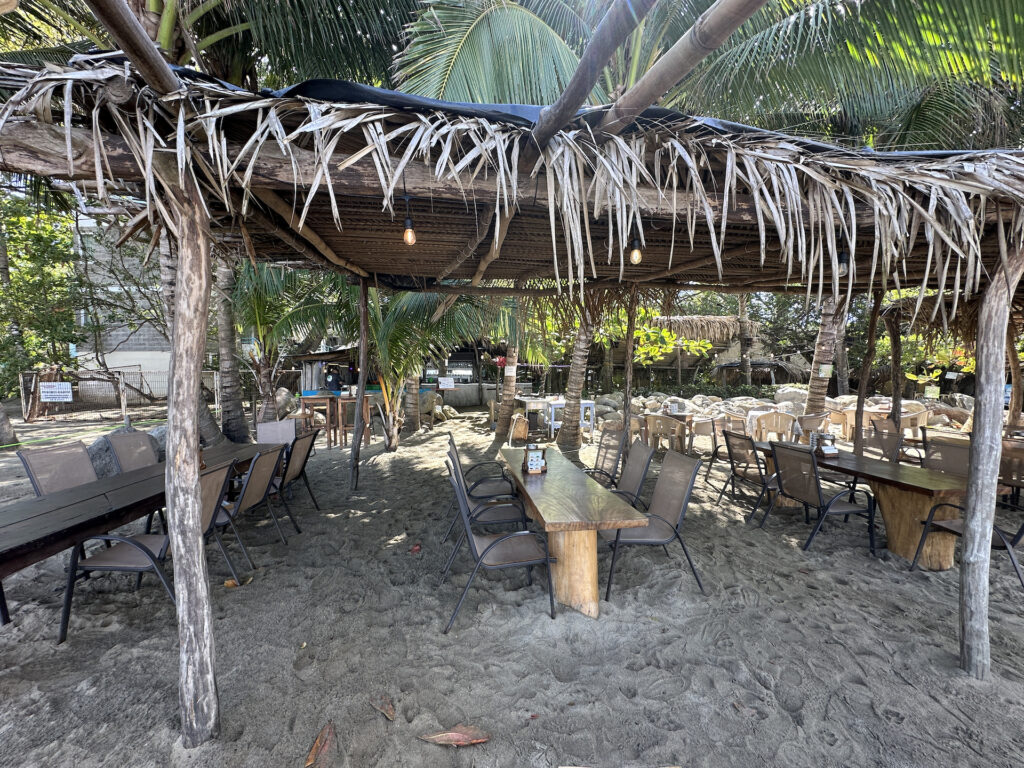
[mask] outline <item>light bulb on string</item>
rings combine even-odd
[[[629,256],[630,264],[637,265],[642,262],[643,256],[639,239],[634,238],[631,244],[631,248]]]
[[[411,246],[415,245],[417,238],[411,214],[410,205],[410,195],[403,195],[406,206],[406,215],[404,225],[403,240],[407,246]]]

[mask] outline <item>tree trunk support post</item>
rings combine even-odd
[[[1002,261],[983,297],[977,323],[977,382],[965,509],[960,579],[960,667],[971,676],[983,680],[989,675],[991,663],[988,616],[990,559],[996,497],[1002,447],[1003,401],[1005,372],[1006,329],[1009,321],[1010,303],[1024,270],[1024,244],[1019,230],[1014,226],[1009,247],[1001,213],[996,227]]]
[[[811,414],[824,412],[828,385],[831,375],[831,367],[834,362],[837,333],[840,322],[840,313],[845,312],[845,308],[841,308],[835,297],[830,295],[825,300],[822,307],[820,328],[817,336],[809,381],[806,413]],[[823,369],[828,373],[822,376]]]
[[[1021,413],[1024,408],[1024,376],[1022,376],[1020,356],[1017,349],[1017,345],[1019,338],[1019,332],[1011,316],[1008,320],[1007,331],[1006,352],[1010,370],[1011,384],[1011,394],[1007,422],[1007,426],[1014,427],[1021,426]]]
[[[630,292],[627,309],[627,321],[625,345],[625,362],[623,414],[623,427],[627,436],[624,446],[622,459],[623,465],[627,458],[632,441],[629,439],[631,427],[631,408],[633,369],[634,339],[636,323],[637,305],[637,289],[634,285]]]
[[[581,398],[586,376],[588,357],[599,317],[601,299],[593,294],[589,294],[581,301],[579,324],[574,344],[566,387],[562,424],[557,437],[557,444],[564,449],[574,450],[579,448],[581,443],[580,423],[581,415]]]
[[[358,488],[360,451],[363,440],[363,435],[369,425],[364,422],[364,404],[369,364],[368,278],[360,278],[359,289],[359,321],[360,329],[358,353],[359,367],[355,408],[353,439],[351,449],[350,488],[354,491]]]
[[[901,312],[898,305],[894,310],[892,315],[887,316],[885,320],[890,339],[891,351],[890,378],[892,390],[890,417],[898,429],[901,425],[902,398],[903,382],[902,361]]]
[[[862,363],[859,376],[856,411],[855,415],[854,454],[863,455],[863,426],[864,406],[869,386],[870,373],[876,354],[878,324],[884,293],[878,289],[874,294],[869,317],[869,323],[867,333],[867,348]]]

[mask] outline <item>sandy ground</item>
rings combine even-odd
[[[198,750],[184,751],[177,742],[177,644],[172,605],[152,578],[134,593],[127,577],[99,577],[79,586],[67,644],[57,646],[62,558],[54,558],[5,581],[15,621],[0,631],[0,766],[300,766],[320,727],[333,719],[341,748],[338,766],[1020,766],[1024,760],[1024,596],[1004,556],[994,559],[992,606],[993,680],[980,684],[957,671],[957,571],[912,574],[898,557],[869,557],[864,522],[828,524],[809,554],[799,549],[808,532],[801,515],[777,514],[763,531],[745,527],[740,502],[714,503],[717,493],[701,481],[684,529],[709,594],[701,596],[677,548],[624,553],[613,596],[596,621],[562,607],[551,621],[542,578],[529,588],[521,571],[478,578],[451,634],[440,634],[469,572],[468,556],[458,558],[453,581],[438,586],[450,493],[442,468],[447,436],[445,427],[409,440],[397,454],[383,455],[375,441],[357,493],[347,493],[347,453],[320,450],[309,466],[321,513],[301,494],[296,502],[304,532],[282,545],[264,520],[247,520],[242,531],[259,568],[249,586],[225,589],[227,573],[219,552],[209,550],[223,736]],[[437,747],[416,738],[459,723],[472,723],[492,735],[488,743],[459,750]],[[494,451],[481,415],[449,422],[469,460]],[[398,711],[390,723],[367,704],[371,695],[390,695]],[[602,554],[600,580],[607,578],[608,557]]]

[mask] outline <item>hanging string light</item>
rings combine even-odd
[[[630,264],[637,265],[641,263],[643,258],[643,253],[641,249],[641,244],[639,238],[634,237],[631,243],[631,248],[629,256]]]
[[[415,245],[417,239],[411,214],[410,205],[410,195],[403,195],[406,206],[406,214],[404,226],[403,240],[407,246],[411,246]]]
[[[845,277],[849,271],[849,264],[850,254],[845,250],[841,250],[838,255],[838,268],[837,273],[838,277]]]

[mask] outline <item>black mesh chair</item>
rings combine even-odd
[[[626,443],[627,436],[625,430],[617,430],[603,429],[599,440],[594,467],[583,471],[605,487],[613,487],[616,481],[623,451]]]
[[[514,495],[515,487],[513,482],[506,473],[504,465],[500,462],[495,460],[482,461],[468,466],[462,463],[453,434],[449,433],[449,453],[455,463],[458,463],[467,482],[467,496],[472,501],[478,501],[498,495]]]
[[[903,453],[903,435],[899,432],[887,430],[879,426],[877,419],[869,429],[862,430],[863,444],[865,451],[869,454],[893,463],[898,463]]]
[[[270,502],[270,497],[274,491],[274,483],[284,452],[284,446],[279,446],[258,454],[252,459],[248,470],[243,478],[241,488],[234,501],[225,501],[222,506],[234,521],[244,513],[264,506],[272,518],[283,543],[288,544],[275,511]],[[286,511],[297,533],[302,532],[287,506]]]
[[[771,500],[771,494],[777,490],[775,476],[768,474],[764,463],[755,446],[754,439],[744,434],[725,430],[723,434],[731,471],[720,491],[716,504],[720,504],[726,489],[731,486],[731,495],[735,498],[737,491],[737,481],[750,485],[758,489],[758,495],[747,521],[750,522],[766,496]]]
[[[488,570],[501,570],[520,567],[527,568],[528,585],[532,585],[532,568],[541,565],[547,566],[546,574],[551,618],[555,618],[555,613],[550,565],[556,560],[549,556],[546,537],[541,534],[524,530],[507,533],[481,534],[473,530],[468,499],[453,473],[449,478],[454,490],[474,566],[452,615],[444,631],[446,635],[453,625],[476,575],[481,568]]]
[[[965,521],[961,518],[943,520],[934,520],[937,511],[944,508],[952,508],[964,513],[964,507],[950,503],[941,503],[932,507],[927,518],[923,523],[924,527],[910,570],[915,570],[929,534],[933,531],[949,533],[959,537],[963,537]],[[1014,550],[1024,537],[1024,522],[1016,532],[1012,533],[996,524],[993,525],[991,544],[992,550],[1005,550],[1024,589],[1024,575]],[[1019,512],[1024,511],[1019,506],[997,501],[997,508],[1011,509]]]
[[[806,520],[810,509],[816,510],[817,521],[802,549],[806,551],[821,528],[826,518],[830,516],[841,515],[848,521],[850,514],[867,517],[870,553],[875,556],[875,502],[873,496],[864,489],[845,489],[826,500],[822,490],[816,459],[812,451],[807,448],[771,443],[776,472],[778,490],[761,523],[762,528],[780,496],[803,504]],[[855,501],[857,493],[864,495],[864,503],[860,504]]]
[[[285,495],[295,485],[301,480],[304,484],[316,510],[320,510],[318,503],[312,491],[305,469],[319,431],[316,429],[295,439],[288,450],[282,473],[274,478],[272,482],[272,493],[278,496],[286,509],[291,514]]]
[[[665,454],[646,515],[648,519],[648,526],[642,527],[598,531],[599,536],[607,542],[612,549],[612,560],[610,566],[605,601],[609,600],[616,566],[621,548],[631,545],[662,546],[668,552],[667,545],[674,540],[678,540],[699,588],[704,592],[700,577],[681,535],[681,529],[696,479],[702,464],[701,460],[668,450]]]
[[[641,496],[643,488],[655,450],[638,439],[635,439],[631,447],[626,462],[618,479],[611,486],[614,493],[623,497],[634,507],[642,504]]]

